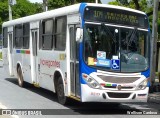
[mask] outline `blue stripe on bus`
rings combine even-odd
[[[150,33],[150,30],[149,19],[147,15],[148,14],[145,14],[147,19],[148,19],[148,30]]]
[[[21,53],[21,50],[16,50],[16,53]]]
[[[151,77],[150,76],[150,69],[147,70],[147,71],[140,73],[143,75],[147,78]],[[145,14],[148,19],[148,32],[151,33],[151,31],[149,23],[149,19],[147,15],[148,14]],[[147,87],[150,87],[151,86],[151,82],[149,81],[148,80]],[[149,46],[149,48],[150,48],[150,47]]]
[[[141,72],[141,75],[143,75],[147,78],[150,77],[150,69],[147,70],[143,72]]]
[[[151,85],[150,81],[148,81],[147,86],[148,87],[152,86]]]
[[[150,76],[150,69],[149,69],[145,71],[140,74],[143,75],[147,78],[151,77]],[[150,81],[148,81],[147,86],[150,87],[151,85]]]
[[[84,10],[87,4],[85,3],[81,3],[79,11],[81,15],[81,21],[82,19],[81,28],[83,28],[84,24],[84,16],[83,18],[84,14]]]
[[[82,73],[84,73],[88,75],[89,75],[93,72],[96,72],[97,70],[88,66],[84,61],[83,50],[83,42],[81,42],[80,45],[79,50],[80,48],[79,59],[80,57],[79,63],[80,61],[79,65],[80,63],[79,67],[80,73],[80,83],[83,84],[87,84],[86,81],[84,81],[82,77]]]

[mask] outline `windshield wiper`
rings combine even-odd
[[[109,26],[107,26],[103,23],[101,23],[101,27],[103,28],[107,35],[108,33],[110,37],[115,43],[116,41],[115,36],[113,36],[113,35],[108,27]]]
[[[135,36],[137,32],[137,28],[136,27],[130,35],[131,35],[131,36],[129,40],[128,41],[128,46],[131,46],[131,43],[136,41],[134,41],[135,37]]]

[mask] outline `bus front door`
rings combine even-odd
[[[76,25],[71,25],[69,26],[70,40],[70,71],[71,87],[71,95],[75,96],[76,97],[80,98],[80,88],[79,73],[79,55],[78,57],[79,53],[79,45],[78,47],[79,43],[77,42],[76,41],[76,29],[79,27]]]
[[[38,67],[37,60],[37,45],[38,33],[38,29],[33,29],[35,30],[31,30],[31,73],[32,81],[35,86],[39,86],[37,76],[38,69],[37,65]]]
[[[12,77],[14,73],[13,72],[13,32],[9,32],[8,35],[8,54],[9,68],[9,72]]]

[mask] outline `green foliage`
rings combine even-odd
[[[48,7],[50,11],[50,9],[54,9],[58,8],[63,7],[69,4],[68,1],[64,0],[48,0]]]
[[[0,33],[1,35],[1,30],[2,28],[1,29],[3,21],[7,21],[8,19],[8,2],[4,0],[1,0],[0,3]]]
[[[137,0],[130,0],[128,3],[128,0],[117,0],[113,2],[108,3],[114,5],[122,6],[134,9],[138,8],[136,6],[136,5],[135,1],[137,1]],[[148,7],[147,4],[147,0],[138,0],[138,4],[138,5],[140,8],[139,9],[144,12],[147,13],[151,12],[153,9],[153,7]],[[149,17],[149,21],[152,21],[152,17],[153,16]]]
[[[17,2],[17,4],[13,6],[12,7],[12,13],[13,19],[14,19],[30,15],[40,12],[42,12],[42,5],[38,3],[31,3],[27,0],[16,0]],[[2,23],[5,21],[8,21],[9,17],[8,19],[9,15],[8,10],[8,0],[0,0],[0,15],[1,13],[0,18],[0,27],[2,27]],[[1,29],[3,28],[0,28],[0,35],[1,33]]]
[[[109,2],[109,4],[119,6],[123,6],[117,1],[112,1],[114,2]]]
[[[147,1],[145,0],[129,0],[131,1],[125,0],[118,0],[108,3],[114,5],[122,6],[134,9],[138,9],[136,8],[139,7],[141,8],[138,10],[144,11],[144,12],[148,10],[149,8],[147,5]],[[138,1],[138,5],[137,5],[135,1]]]
[[[58,8],[70,5],[74,2],[75,3],[79,3],[86,2],[91,3],[95,3],[95,0],[48,0],[48,6],[49,10]]]
[[[129,4],[128,0],[115,0],[118,2],[124,5],[128,5]]]
[[[13,19],[16,19],[17,18],[26,16],[34,14],[38,12],[39,8],[38,4],[35,4],[31,3],[27,0],[17,0],[17,4],[12,7],[13,11]]]

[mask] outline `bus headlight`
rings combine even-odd
[[[147,87],[148,79],[146,79],[140,83],[137,88],[138,90],[142,90],[146,88]]]
[[[82,75],[83,79],[87,82],[88,86],[90,86],[92,88],[99,89],[100,87],[99,83],[91,77],[88,75],[84,73],[82,73]]]

